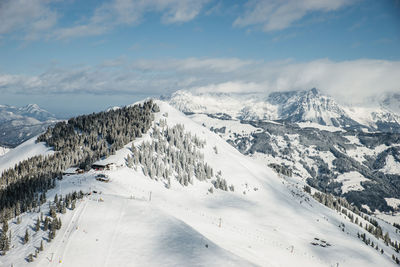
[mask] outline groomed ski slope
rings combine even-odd
[[[365,232],[337,213],[311,199],[307,201],[302,190],[303,185],[300,179],[279,177],[263,163],[241,154],[215,134],[191,120],[164,102],[157,102],[162,110],[156,115],[155,123],[161,118],[167,120],[169,127],[179,123],[184,124],[186,130],[207,141],[203,150],[205,161],[212,166],[215,172],[222,170],[222,177],[235,187],[234,193],[215,189],[213,194],[207,192],[212,183],[195,180],[193,185],[183,187],[173,179],[171,188],[167,189],[161,181],[152,180],[140,170],[136,171],[125,166],[105,173],[111,178],[109,184],[94,180],[95,171],[83,174],[64,177],[47,195],[49,200],[56,194],[65,194],[75,190],[87,192],[97,191],[79,202],[76,209],[62,215],[63,226],[51,243],[45,242],[45,249],[32,264],[24,258],[39,246],[43,231],[37,233],[29,244],[23,245],[18,239],[24,235],[26,225],[33,225],[38,214],[24,214],[20,226],[10,222],[10,228],[13,232],[13,247],[6,256],[0,257],[0,266],[98,266],[396,266],[390,259],[392,251],[379,240],[378,245],[386,251],[384,256],[357,238],[357,232]],[[107,160],[113,162],[124,163],[126,155],[130,153],[129,144]],[[332,246],[326,247],[310,245],[316,238],[328,242]],[[391,237],[399,240],[392,227],[380,221],[385,231],[389,231]],[[143,140],[150,140],[150,133],[135,141],[138,147]],[[338,226],[345,223],[345,232]],[[216,155],[214,147],[219,151]]]

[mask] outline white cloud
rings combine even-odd
[[[255,61],[247,60],[242,60],[235,58],[206,58],[202,59],[198,58],[187,58],[185,59],[177,59],[155,60],[139,60],[132,63],[131,67],[135,69],[146,70],[170,70],[186,72],[195,71],[210,72],[227,73],[235,71],[243,68],[257,63]]]
[[[337,62],[326,59],[304,62],[283,61],[279,62],[268,62],[245,60],[234,58],[190,58],[186,59],[144,60],[128,62],[124,59],[118,59],[105,62],[99,66],[76,69],[54,69],[35,76],[0,74],[0,93],[29,94],[87,93],[100,94],[138,93],[152,95],[167,94],[180,89],[190,89],[202,92],[263,93],[274,91],[281,91],[316,88],[343,101],[356,104],[364,102],[367,98],[389,92],[400,92],[400,61],[371,60],[367,59]]]
[[[280,0],[252,0],[247,3],[245,12],[234,21],[234,26],[243,27],[260,25],[264,31],[268,31],[281,30],[290,27],[295,22],[312,12],[325,12],[334,11],[339,9],[354,2],[354,0],[288,0],[284,1]]]
[[[81,18],[70,25],[61,27],[58,23],[59,15],[52,6],[57,6],[58,1],[44,0],[0,0],[0,39],[3,35],[22,34],[24,40],[33,40],[41,38],[69,39],[75,37],[100,35],[110,31],[119,26],[124,25],[132,26],[142,22],[146,14],[151,13],[158,13],[161,17],[161,21],[166,24],[177,23],[183,23],[192,20],[199,15],[203,7],[210,0],[108,0],[102,3],[87,14],[88,18]],[[71,4],[79,4],[78,0]]]
[[[223,93],[232,93],[236,94],[249,93],[259,93],[264,92],[265,88],[260,84],[259,84],[252,82],[232,81],[228,81],[230,82],[224,82],[217,84],[211,84],[203,86],[191,88],[191,90],[197,93],[207,93],[211,92],[216,93],[214,92]]]
[[[49,7],[50,0],[4,0],[0,2],[0,36],[18,31],[22,31],[24,34],[24,39],[30,40],[38,38],[40,34],[49,30],[57,23],[58,14]]]
[[[105,33],[120,25],[135,25],[141,23],[145,14],[153,12],[160,13],[162,17],[162,21],[167,24],[172,23],[183,23],[194,19],[200,12],[203,7],[209,0],[113,0],[103,4],[95,9],[92,17],[85,23],[70,27],[63,28],[58,30],[54,33],[57,39],[66,39],[74,37],[105,34]]]

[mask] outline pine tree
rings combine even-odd
[[[61,219],[62,218],[58,218],[57,225],[57,230],[61,229],[62,224]]]
[[[40,230],[40,220],[38,216],[36,223],[35,224],[35,230],[36,232]]]
[[[7,234],[8,233],[3,231],[0,236],[0,251],[1,249],[3,251],[3,255],[7,253],[6,252],[9,250],[9,246],[10,244],[9,243],[10,241],[7,235]]]
[[[389,234],[387,231],[386,234],[385,234],[383,239],[384,239],[385,244],[388,246],[389,243],[390,245],[391,240],[389,236]]]
[[[43,244],[43,240],[41,240],[40,244],[39,251],[43,251],[44,249]]]
[[[64,201],[62,205],[61,213],[64,214],[66,213],[66,204]]]
[[[7,238],[7,234],[5,232],[4,236],[3,251],[4,255],[10,248],[10,246],[11,238]],[[10,233],[11,235],[11,232]]]
[[[51,229],[49,232],[48,237],[49,242],[51,242],[54,238],[56,233],[55,232],[56,230],[55,229]]]
[[[24,240],[24,244],[26,244],[29,240],[29,233],[27,228],[25,233]]]
[[[56,208],[53,206],[51,206],[50,211],[50,215],[52,218],[56,218]]]
[[[5,219],[3,219],[2,224],[2,230],[3,232],[7,232],[8,230],[8,221]]]
[[[48,230],[49,226],[49,219],[46,215],[46,217],[43,224],[43,230],[46,231]]]

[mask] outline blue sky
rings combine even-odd
[[[327,93],[339,96],[349,92],[358,98],[370,97],[377,93],[400,91],[400,23],[400,0],[287,0],[222,1],[202,0],[112,0],[108,1],[46,0],[1,0],[0,8],[0,103],[18,105],[35,102],[60,116],[67,116],[104,109],[110,106],[127,104],[145,97],[171,93],[176,90],[198,88],[228,91],[264,91],[306,89],[310,86],[316,86]]]

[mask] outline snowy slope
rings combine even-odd
[[[0,145],[0,156],[2,156],[7,153],[10,149],[6,147],[1,147]]]
[[[14,167],[19,162],[37,155],[48,155],[54,152],[43,143],[35,143],[37,136],[35,136],[17,147],[11,150],[7,153],[0,157],[0,174],[5,170],[9,168]]]
[[[184,124],[186,130],[205,140],[204,160],[216,170],[221,170],[223,178],[236,187],[234,192],[215,190],[213,194],[208,192],[209,182],[195,180],[193,185],[183,187],[173,179],[170,190],[166,188],[163,183],[146,177],[141,170],[136,171],[125,166],[105,173],[112,179],[108,184],[95,181],[95,171],[79,175],[66,176],[54,190],[49,191],[47,199],[52,199],[56,193],[65,194],[74,190],[93,191],[97,192],[83,199],[74,210],[62,215],[64,225],[51,243],[45,242],[45,249],[33,263],[27,263],[24,257],[38,246],[44,234],[40,230],[26,246],[19,241],[28,225],[33,225],[38,213],[24,214],[21,225],[10,224],[14,247],[4,256],[0,256],[0,265],[31,266],[213,266],[395,266],[390,259],[392,251],[383,244],[382,240],[372,240],[385,250],[384,255],[357,239],[357,232],[367,232],[338,213],[320,204],[303,192],[303,183],[297,178],[280,177],[262,162],[243,155],[217,135],[184,115],[164,102],[158,102],[161,110],[155,120],[166,119],[169,126]],[[130,152],[129,144],[107,160],[122,162]],[[391,226],[380,221],[385,231],[389,231],[393,240],[400,240]],[[149,140],[151,136],[147,134],[134,142],[137,147],[145,140]],[[327,242],[331,245],[323,248],[322,241]],[[44,203],[42,211],[46,211],[48,205]],[[345,228],[337,227],[343,223]],[[217,154],[214,147],[218,148]]]

